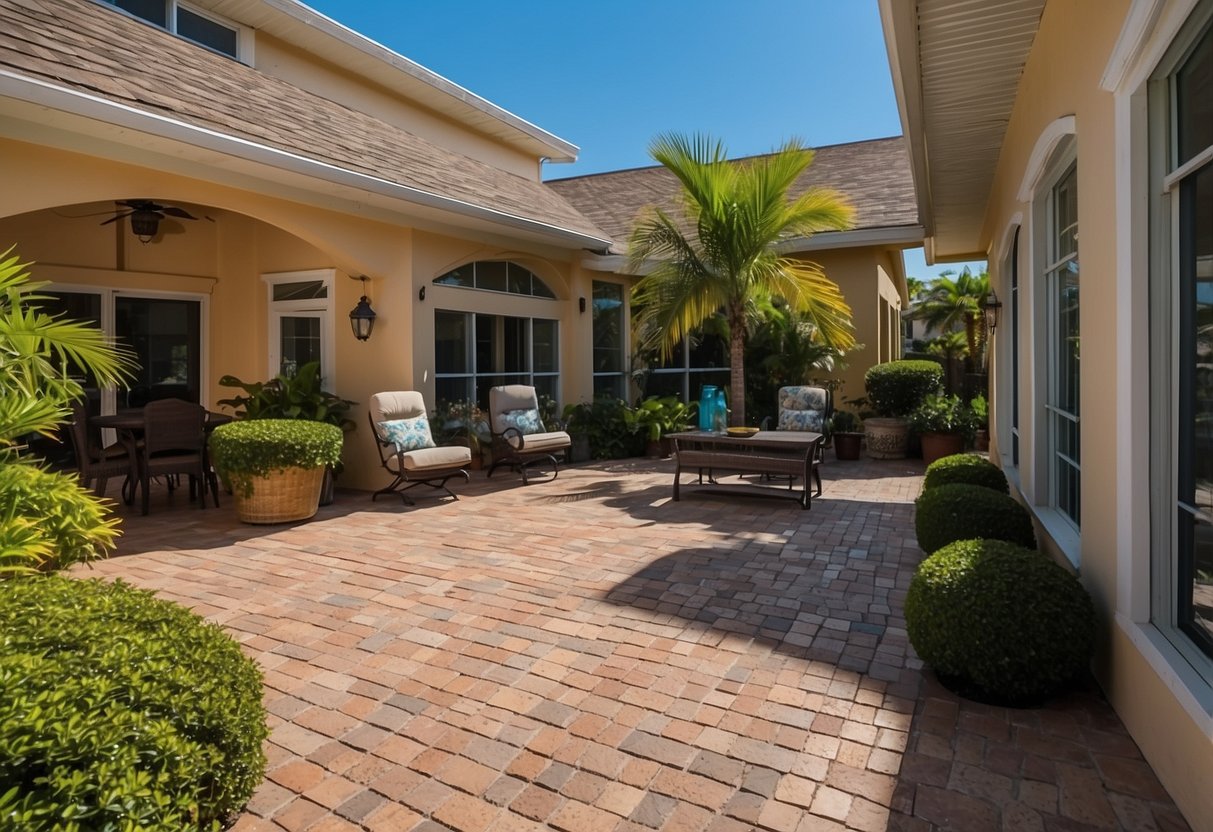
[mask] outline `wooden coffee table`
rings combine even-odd
[[[794,499],[805,509],[811,508],[811,476],[818,475],[818,494],[820,494],[820,477],[816,470],[818,449],[823,437],[818,433],[794,431],[760,431],[750,437],[737,437],[726,434],[700,431],[675,433],[669,436],[674,445],[676,468],[673,486],[673,500],[680,501],[680,477],[684,468],[697,470],[698,484],[703,485],[704,470],[708,472],[709,485],[707,491]],[[736,486],[725,486],[715,480],[717,472],[744,474],[762,474],[790,478],[786,488],[747,483]],[[804,485],[799,494],[794,488],[797,477]]]

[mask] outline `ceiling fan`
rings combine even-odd
[[[114,216],[102,222],[101,226],[129,217],[132,231],[143,243],[147,243],[158,233],[160,221],[170,216],[183,219],[194,220],[199,219],[183,209],[175,206],[162,205],[151,200],[142,199],[116,200],[116,204],[130,210],[119,209]]]

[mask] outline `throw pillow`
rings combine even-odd
[[[398,452],[404,452],[421,449],[436,447],[431,432],[427,416],[425,414],[412,418],[382,421],[376,424],[385,440],[394,444]]]
[[[787,431],[795,431],[822,432],[824,421],[822,412],[818,410],[780,410],[777,429]]]
[[[507,411],[501,414],[500,419],[504,431],[510,428],[516,428],[522,435],[527,435],[540,433],[544,430],[537,410],[532,408]]]

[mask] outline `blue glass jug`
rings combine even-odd
[[[715,385],[703,385],[701,389],[701,397],[699,403],[698,428],[702,431],[713,431],[715,427],[715,420],[714,416],[720,391]]]

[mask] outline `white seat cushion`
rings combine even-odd
[[[426,448],[405,452],[399,455],[403,466],[406,471],[418,471],[426,469],[451,468],[460,468],[470,463],[471,457],[470,449],[465,446],[442,446],[431,448]]]
[[[535,452],[548,452],[565,448],[571,446],[571,439],[568,433],[562,431],[530,434],[523,437],[513,434],[507,434],[507,440],[515,449],[519,449],[526,453]]]

